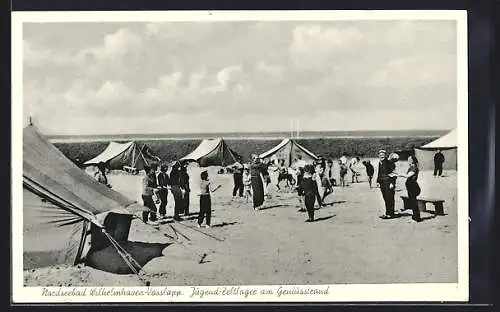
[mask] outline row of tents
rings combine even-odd
[[[161,161],[160,158],[154,155],[147,145],[140,145],[133,141],[125,143],[110,142],[102,153],[84,163],[84,166],[89,166],[96,165],[100,163],[106,163],[107,167],[112,170],[120,170],[128,168],[138,170],[143,170],[145,165]],[[179,160],[182,161],[193,161],[198,163],[201,167],[216,166],[229,166],[242,161],[242,156],[229,147],[225,140],[221,138],[215,139],[205,139],[190,153]],[[270,150],[260,155],[261,158],[268,159],[280,158],[285,159],[285,162],[288,167],[299,154],[306,161],[312,161],[317,159],[317,156],[292,139],[285,139]]]
[[[133,216],[142,210],[142,205],[103,185],[79,168],[45,138],[34,126],[30,125],[23,129],[23,268],[28,269],[58,264],[75,264],[83,260],[87,254],[112,246],[119,249],[118,241],[127,241]],[[87,163],[106,162],[114,167],[121,167],[123,162],[134,165],[147,164],[153,156],[145,149],[132,142],[124,144],[111,143],[105,151]],[[219,165],[228,165],[240,160],[240,156],[228,147],[223,139],[203,141],[193,152],[183,158],[198,161],[202,166]],[[435,150],[441,149],[445,155],[449,169],[456,165],[456,132],[453,132],[414,151],[425,166],[432,161]],[[289,166],[299,153],[305,161],[318,158],[294,140],[286,138],[274,148],[260,155],[263,159],[283,158]]]
[[[148,165],[153,162],[159,162],[160,158],[154,155],[147,145],[143,144],[140,148],[139,143],[133,142],[123,143],[111,142],[103,152],[92,159],[85,162],[84,166],[96,165],[101,162],[106,163],[108,168],[114,170],[128,169],[139,170],[143,170],[145,165]],[[195,150],[180,159],[182,161],[196,161],[201,167],[214,166],[229,166],[242,161],[242,156],[229,147],[225,140],[221,138],[203,140]],[[457,168],[457,134],[455,129],[442,137],[425,145],[415,148],[411,151],[403,151],[404,154],[414,153],[420,163],[421,169],[428,170],[433,168],[433,158],[436,151],[441,150],[445,157],[444,169],[452,170]],[[285,159],[285,166],[290,166],[299,154],[305,162],[311,162],[319,158],[316,155],[301,145],[295,140],[287,138],[271,149],[259,155],[264,160]]]

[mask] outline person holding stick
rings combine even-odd
[[[206,226],[204,227],[210,228],[211,218],[211,193],[215,192],[222,185],[218,185],[215,189],[210,189],[211,183],[208,178],[208,174],[206,170],[200,173],[201,180],[200,185],[200,211],[198,217],[198,227],[202,227],[201,226],[205,218],[206,222]]]

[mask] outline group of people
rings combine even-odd
[[[324,201],[327,196],[333,193],[333,186],[337,186],[333,171],[333,159],[326,160],[322,157],[309,165],[298,155],[291,167],[296,173],[296,189],[299,200],[300,211],[307,211],[308,215],[306,222],[314,222],[314,208],[317,202],[319,207],[324,206]],[[395,191],[397,178],[406,178],[405,184],[409,199],[409,207],[413,210],[412,219],[418,222],[421,221],[420,213],[417,203],[417,197],[421,191],[418,181],[419,170],[417,158],[412,154],[408,159],[408,170],[404,173],[397,173],[395,164],[399,159],[396,153],[390,155],[384,150],[379,150],[378,174],[376,182],[380,189],[385,205],[385,214],[380,217],[384,219],[390,219],[395,217]],[[233,191],[233,196],[237,195],[239,190],[240,196],[253,197],[254,209],[258,209],[263,204],[265,188],[270,183],[268,170],[269,162],[264,161],[256,155],[252,155],[252,161],[249,167],[243,166],[241,171],[235,171],[235,187]],[[354,157],[349,162],[344,154],[339,160],[340,175],[340,186],[345,186],[345,176],[350,169],[352,175],[351,182],[357,184],[359,174],[357,166],[361,163],[365,167],[368,180],[369,188],[373,187],[372,183],[375,169],[369,160],[360,161],[360,157]],[[277,185],[278,190],[280,182],[284,180],[288,183],[290,174],[283,159],[278,159],[276,171],[278,172]],[[436,173],[440,174],[439,167]]]
[[[145,209],[142,214],[142,220],[146,223],[156,224],[158,220],[166,218],[166,209],[169,191],[175,200],[173,220],[182,221],[181,215],[188,216],[190,203],[190,184],[186,165],[176,161],[168,174],[168,164],[144,166],[145,174],[142,180],[142,198]],[[299,211],[307,211],[308,215],[306,222],[314,222],[314,208],[316,203],[323,208],[325,198],[333,192],[333,188],[337,183],[334,177],[333,160],[321,157],[312,163],[306,163],[299,154],[289,168],[285,166],[285,159],[278,159],[276,172],[278,172],[277,185],[278,190],[280,182],[285,181],[289,187],[293,179],[290,169],[295,172],[295,189],[297,193],[300,207]],[[420,214],[417,203],[417,197],[421,191],[418,182],[419,171],[417,158],[412,154],[408,159],[408,170],[404,173],[397,173],[395,164],[399,157],[388,157],[386,150],[379,150],[378,175],[376,180],[385,204],[385,214],[379,217],[383,219],[390,219],[395,217],[395,191],[397,178],[405,178],[409,207],[413,210],[412,218],[416,221],[421,221]],[[244,197],[247,203],[252,198],[254,211],[260,209],[267,194],[267,189],[271,181],[269,171],[270,162],[262,159],[256,155],[252,155],[251,164],[239,165],[234,168],[233,174],[234,180],[233,197],[237,196]],[[215,192],[220,186],[213,188],[205,169],[200,175],[199,202],[198,226],[201,227],[204,220],[209,228],[211,220],[211,193]],[[344,154],[339,160],[340,175],[340,186],[345,186],[345,177],[347,170],[351,170],[352,176],[352,183],[357,183],[359,174],[356,167],[360,161],[359,157],[354,157],[348,162]],[[106,175],[105,164],[99,163],[95,176],[98,181],[110,187]],[[369,185],[372,189],[372,181],[375,169],[368,159],[362,162],[366,170]],[[441,175],[444,157],[439,150],[436,154],[434,175]]]
[[[147,209],[143,211],[142,217],[144,222],[154,223],[158,220],[157,215],[158,211],[160,220],[166,218],[166,208],[168,201],[168,197],[169,189],[172,194],[175,202],[173,219],[177,221],[182,221],[181,214],[185,216],[189,216],[190,198],[190,191],[189,176],[187,172],[187,167],[179,162],[175,162],[168,175],[168,165],[164,164],[158,165],[154,163],[144,168],[145,174],[142,180],[142,197],[144,205]],[[158,210],[155,204],[159,204]]]

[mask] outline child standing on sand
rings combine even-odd
[[[367,160],[363,161],[363,163],[366,168],[366,172],[368,177],[368,181],[370,189],[372,188],[372,180],[374,173],[374,168],[370,161],[371,160]]]
[[[322,207],[323,203],[318,190],[318,186],[316,182],[313,178],[313,176],[315,173],[315,168],[311,165],[306,165],[304,175],[300,184],[299,188],[304,197],[305,204],[308,214],[308,218],[306,222],[314,222],[314,205],[317,199],[320,207]]]
[[[206,221],[206,226],[204,227],[210,228],[211,218],[211,193],[216,191],[221,185],[212,190],[210,189],[211,183],[208,179],[208,175],[207,171],[203,171],[200,176],[201,177],[200,188],[200,194],[199,192],[200,200],[200,209],[198,219],[198,226],[199,228],[205,219]]]
[[[346,183],[345,182],[345,177],[348,171],[347,165],[341,160],[339,160],[340,174],[340,181],[339,181],[341,186],[344,187],[345,187]]]
[[[249,199],[252,195],[251,190],[251,180],[250,169],[246,166],[244,167],[243,178],[242,177],[243,181],[244,193],[245,201],[247,204]]]

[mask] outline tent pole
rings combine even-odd
[[[135,168],[135,163],[136,163],[135,159],[136,157],[135,153],[136,155],[135,151],[136,153],[135,148],[135,144],[133,144],[134,146],[132,153],[132,160],[131,167],[134,168]]]

